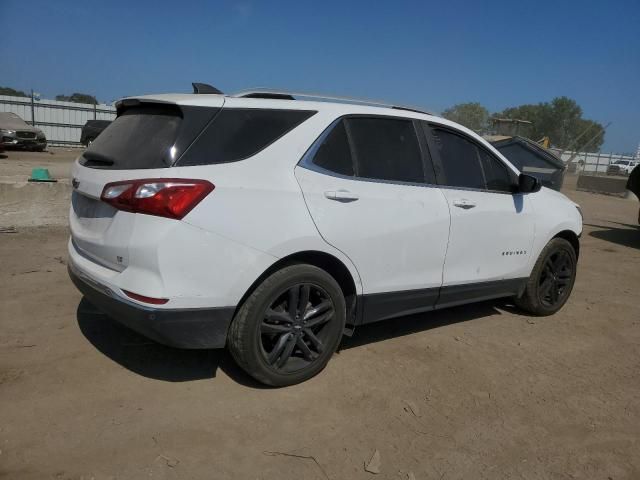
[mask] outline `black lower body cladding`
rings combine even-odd
[[[71,280],[90,303],[121,324],[159,343],[175,348],[198,349],[222,348],[226,345],[227,331],[236,307],[209,308],[205,309],[156,309],[144,307],[114,297],[96,287],[76,273],[70,266],[68,270]]]

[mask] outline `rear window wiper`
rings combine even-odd
[[[87,164],[98,166],[110,166],[114,165],[115,161],[113,158],[106,155],[95,152],[85,151],[82,156],[88,161],[84,164],[88,166]]]

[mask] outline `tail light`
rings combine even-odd
[[[181,219],[186,215],[215,188],[213,184],[204,180],[180,179],[174,178],[170,179],[144,179],[115,182],[105,185],[101,196],[101,200],[120,210],[175,219]]]

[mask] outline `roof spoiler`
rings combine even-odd
[[[194,83],[196,82],[192,83],[193,89],[193,93],[196,94],[223,94],[223,92],[212,86],[208,84],[202,83]]]

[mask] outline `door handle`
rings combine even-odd
[[[342,190],[336,191],[328,191],[324,192],[325,197],[328,199],[344,203],[348,203],[350,202],[357,201],[360,197],[356,194],[348,191]]]
[[[466,199],[458,199],[460,200],[455,200],[453,201],[453,205],[459,208],[465,209],[469,209],[473,208],[477,205],[476,204]]]

